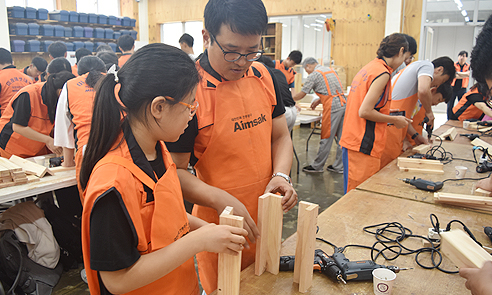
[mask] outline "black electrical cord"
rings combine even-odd
[[[464,178],[458,179],[454,178],[446,179],[442,181],[443,183],[447,181],[455,181],[472,180],[482,180],[490,177],[492,173],[492,172],[490,173],[488,174],[490,175],[480,178]]]

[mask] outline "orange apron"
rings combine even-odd
[[[138,236],[137,250],[143,255],[156,251],[169,245],[189,232],[190,228],[183,202],[181,188],[174,163],[164,144],[161,141],[161,147],[166,168],[166,172],[156,183],[130,160],[118,155],[107,155],[96,164],[91,175],[99,169],[104,169],[99,172],[103,175],[107,172],[114,171],[114,165],[122,166],[131,172],[133,176],[147,186],[153,188],[154,202],[147,202],[145,192],[141,199],[131,198],[125,198],[122,192],[122,197]],[[126,294],[141,294],[145,295],[156,294],[198,294],[199,290],[197,277],[195,271],[193,258],[190,259],[165,276],[152,283]],[[100,294],[100,289],[97,272],[90,269],[90,216],[93,204],[101,194],[96,191],[105,185],[105,180],[100,177],[96,179],[90,178],[86,192],[84,208],[82,219],[82,243],[87,276],[91,294],[95,295]],[[120,184],[131,183],[132,179],[123,179]],[[90,193],[90,186],[94,187],[95,192]]]
[[[198,178],[210,185],[224,190],[235,197],[244,204],[255,223],[257,222],[258,202],[258,197],[262,195],[271,178],[272,172],[271,142],[272,124],[272,103],[267,98],[269,94],[265,84],[257,77],[252,75],[247,75],[239,80],[219,82],[203,70],[202,75],[207,76],[202,79],[203,86],[199,86],[196,97],[200,104],[205,95],[215,96],[214,118],[212,134],[204,152],[200,157],[195,166]],[[210,252],[201,252],[196,255],[201,284],[207,294],[213,292],[217,287],[218,255]],[[193,215],[210,222],[219,224],[218,213],[212,208],[196,205],[193,209]],[[255,261],[255,245],[250,242],[250,249],[244,249],[242,253],[242,270]],[[215,90],[206,89],[207,79],[217,86]]]
[[[412,117],[413,122],[411,123],[415,130],[420,134],[422,134],[423,129],[424,119],[426,118],[426,114],[425,110],[422,105],[417,113]],[[413,136],[407,133],[406,136],[406,137],[412,146],[416,145],[415,144],[415,141],[410,137]]]
[[[320,98],[321,102],[323,105],[323,109],[321,139],[328,139],[331,135],[331,109],[332,101],[333,97],[339,97],[341,105],[342,106],[346,105],[346,101],[343,93],[340,93],[336,88],[336,95],[323,95],[317,92],[316,93]],[[320,70],[315,70],[323,76],[327,89],[328,93],[333,93],[330,88],[327,77],[328,74],[334,74],[341,86],[340,80],[335,71],[330,69],[330,71],[323,72]]]

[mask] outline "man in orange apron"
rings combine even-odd
[[[25,86],[31,84],[31,78],[28,76],[20,72],[16,68],[12,63],[12,57],[10,52],[4,48],[0,48],[0,116],[3,115],[10,101],[15,94],[21,89]]]
[[[338,173],[343,173],[342,151],[338,143],[342,133],[345,110],[346,99],[344,94],[342,85],[336,73],[333,69],[319,65],[317,61],[312,56],[303,61],[302,66],[309,75],[303,86],[302,91],[297,94],[293,97],[296,102],[301,99],[312,90],[321,98],[313,102],[311,106],[314,110],[319,103],[323,103],[323,110],[320,146],[316,158],[312,164],[305,167],[301,170],[308,173],[323,172],[324,165],[329,155],[333,141],[336,135],[337,148],[336,157],[334,164],[327,167],[327,170]]]
[[[274,60],[274,67],[282,72],[285,76],[288,84],[291,89],[291,91],[294,90],[295,85],[294,82],[296,73],[293,68],[296,65],[301,63],[302,59],[302,54],[299,50],[295,50],[290,52],[289,56],[284,60]]]
[[[119,37],[117,42],[118,46],[122,53],[118,61],[118,67],[122,67],[131,56],[134,52],[134,48],[135,48],[134,44],[134,40],[132,36],[128,35],[123,35]]]
[[[261,55],[261,35],[265,29],[268,21],[265,8],[261,0],[210,0],[206,5],[204,14],[205,26],[203,33],[204,43],[207,49],[197,63],[197,67],[202,77],[197,89],[196,100],[200,106],[185,132],[176,143],[167,144],[177,166],[184,198],[195,204],[192,213],[208,222],[219,223],[218,215],[227,206],[233,206],[235,214],[245,217],[245,228],[248,232],[249,244],[250,248],[242,252],[242,269],[253,263],[255,258],[255,240],[258,236],[258,230],[256,226],[258,210],[258,197],[267,192],[279,193],[284,196],[282,202],[284,212],[289,210],[297,203],[297,194],[292,186],[288,175],[292,165],[293,149],[285,118],[282,98],[277,94],[275,80],[266,67],[262,64],[255,62]],[[218,255],[205,252],[197,255],[200,280],[205,291],[208,295],[217,288],[217,279]],[[195,165],[196,177],[187,171],[191,151],[198,160]]]
[[[470,69],[470,65],[466,63],[468,56],[468,52],[463,50],[459,52],[458,57],[458,61],[454,64],[456,71],[456,75],[453,80],[451,85],[453,86],[453,98],[449,102],[447,106],[447,116],[448,120],[455,119],[453,115],[453,109],[455,102],[456,98],[458,98],[458,103],[466,92],[469,82]]]
[[[31,64],[23,69],[19,69],[22,73],[28,76],[32,79],[33,83],[39,81],[40,77],[41,74],[46,71],[47,65],[47,61],[43,58],[39,56],[35,56],[32,60]]]

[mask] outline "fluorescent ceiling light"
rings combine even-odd
[[[282,24],[282,27],[288,27],[288,25],[284,24]]]
[[[321,15],[319,16],[326,19],[328,17],[325,15]]]
[[[322,20],[317,19],[314,21],[322,24],[325,22]]]
[[[313,29],[316,31],[322,31],[320,29],[316,28]]]
[[[310,26],[317,27],[323,27],[323,25],[315,23],[311,23]]]
[[[463,16],[467,16],[467,11],[466,10],[462,10],[461,13]]]
[[[470,20],[468,16],[466,16],[465,19],[466,22],[469,22]]]
[[[304,24],[304,27],[309,28],[310,28],[310,26],[306,24]]]

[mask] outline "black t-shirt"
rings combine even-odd
[[[271,71],[274,75],[278,84],[281,94],[283,103],[285,107],[290,107],[295,106],[295,101],[293,100],[289,85],[287,81],[285,76],[281,70],[270,68]]]
[[[194,149],[195,139],[198,134],[198,127],[197,120],[195,115],[189,123],[185,131],[181,136],[176,142],[166,142],[167,147],[170,152],[183,153],[192,153]],[[278,81],[276,77],[272,72],[272,69],[266,67],[270,74],[272,78],[275,90],[276,96],[276,105],[272,113],[272,118],[275,118],[285,113],[285,110],[282,98],[281,89]],[[211,66],[208,59],[208,51],[206,50],[203,54],[199,61],[200,65],[204,70],[215,78],[219,81],[223,80],[222,78]],[[192,163],[197,161],[192,159]]]

